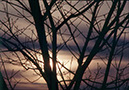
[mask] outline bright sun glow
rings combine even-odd
[[[53,71],[53,63],[51,58],[50,60],[50,66]]]

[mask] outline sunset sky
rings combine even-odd
[[[39,73],[39,72],[33,64],[28,60],[19,52],[15,53],[9,52],[2,53],[3,50],[7,50],[1,43],[0,46],[0,55],[2,56],[1,60],[5,61],[5,67],[9,76],[13,75],[14,73],[15,78],[12,79],[12,84],[13,86],[16,82],[20,82],[16,85],[16,90],[44,90],[48,90],[47,85],[44,79],[40,76],[35,73]],[[31,49],[29,50],[32,55],[38,60],[39,60],[39,64],[42,68],[44,66],[43,57],[42,59],[40,47],[38,41],[37,33],[35,28],[34,21],[32,17],[29,13],[24,10],[17,8],[13,8],[12,6],[8,6],[8,10],[6,7],[6,9],[8,12],[12,27],[14,27],[12,29],[15,34],[18,38],[20,42],[38,52],[38,53],[33,52],[33,50],[31,53]],[[78,65],[77,58],[79,58],[79,53],[78,49],[75,44],[70,35],[70,33],[67,29],[66,24],[59,29],[61,30],[57,32],[57,61],[58,61],[63,65],[74,72],[76,71]],[[89,26],[87,23],[88,21],[85,20],[81,14],[78,18],[73,18],[68,22],[76,38],[76,40],[81,50],[82,50],[88,32]],[[105,52],[101,52],[94,57],[87,69],[86,72],[87,76],[84,75],[84,77],[88,77],[91,73],[91,77],[95,75],[97,70],[101,68],[101,73],[103,74],[106,67],[107,59],[103,60],[101,58],[108,56],[108,50],[103,51]],[[96,20],[102,20],[100,27],[101,30],[105,21],[104,20],[106,15],[110,9],[111,5],[111,4],[110,0],[109,1],[105,1],[100,9],[98,16],[101,16]],[[48,45],[50,57],[52,57],[52,44],[51,31],[52,30],[48,29],[47,25],[50,25],[49,20],[45,20],[46,25],[45,26]],[[7,29],[6,31],[6,27],[1,24],[1,21],[0,23],[0,37],[2,37],[7,38],[14,43],[18,44],[18,42],[17,42],[11,38],[10,40],[11,34]],[[54,17],[55,26],[57,26],[63,21],[62,17],[59,13],[59,11],[55,9],[57,7],[53,7],[51,11],[52,12],[53,19]],[[68,74],[67,70],[62,67],[62,66],[58,64],[57,67],[57,79],[62,80],[61,75],[60,77],[59,67],[63,73],[66,80],[69,79],[71,80],[73,76],[72,74]],[[4,6],[5,8],[6,4],[2,2],[0,2],[0,20],[4,22],[7,26],[9,25],[7,21],[8,20],[7,15],[8,14],[4,12]],[[121,66],[121,68],[126,66],[129,67],[129,54],[128,56],[129,50],[129,44],[125,46],[127,48],[124,52],[123,60]],[[118,65],[120,56],[119,57],[119,53],[114,59],[112,62],[112,66],[110,70],[110,75],[112,78],[115,74],[115,65],[117,66]],[[92,40],[88,45],[84,60],[85,61],[86,60],[88,55],[92,49],[95,44],[96,40]],[[125,43],[129,43],[129,29],[126,29],[126,36],[123,35],[120,39],[119,43],[117,44],[121,45],[121,44],[125,38]],[[62,5],[65,14],[69,9],[71,13],[69,13],[66,17],[70,14],[75,12],[69,5],[64,2]],[[76,6],[76,8],[81,10],[84,4],[85,6],[85,1],[80,1]],[[92,9],[95,7],[91,7],[93,8],[84,13],[86,15],[89,20],[91,20],[92,14],[91,15]],[[129,1],[128,1],[122,13],[129,13]],[[1,62],[0,60],[0,69],[4,77],[6,76]],[[68,46],[73,50],[73,55],[69,50],[65,45],[64,41],[66,41]],[[42,1],[40,1],[42,13],[42,15],[45,11]],[[24,4],[29,8],[29,5],[27,1],[28,0],[24,0]],[[97,34],[94,29],[94,31],[92,36],[93,38],[97,36]],[[71,22],[78,27],[79,30],[72,25]],[[77,1],[72,1],[70,2],[74,5]],[[25,63],[25,67],[23,67],[20,63]],[[28,21],[22,16],[23,15],[27,17]],[[13,3],[18,4],[15,0],[14,1],[12,0]],[[126,73],[129,69],[129,68],[124,71]],[[109,41],[109,44],[111,40],[112,41],[113,36]],[[14,49],[16,47],[10,46]],[[120,21],[124,19],[122,18],[121,17]],[[19,57],[21,61],[22,62],[19,61]],[[52,66],[52,62],[50,65]],[[108,35],[104,37],[106,37],[109,35],[107,34]],[[19,14],[22,13],[22,15]],[[79,33],[81,32],[82,34]]]

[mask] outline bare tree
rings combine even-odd
[[[129,74],[128,70],[129,64],[127,60],[128,56],[126,55],[129,45],[128,33],[129,23],[129,13],[127,9],[128,1],[126,0],[120,1],[122,0],[101,1],[103,0],[89,0],[83,1],[75,0],[77,1],[67,0],[4,0],[1,2],[0,11],[1,16],[0,23],[0,39],[1,47],[0,51],[3,68],[6,64],[10,63],[14,65],[20,65],[26,70],[33,70],[38,76],[43,78],[46,82],[49,90],[59,90],[59,87],[64,90],[68,90],[75,89],[73,90],[86,89],[86,90],[93,89],[113,89],[118,90],[122,87],[128,88]],[[58,58],[61,52],[66,50],[71,57],[69,61],[71,66],[73,62],[77,64],[75,68],[71,70],[72,66],[68,67],[67,65],[62,63],[61,61],[64,57]],[[7,78],[7,80],[11,89],[14,89],[15,87],[21,81],[16,81],[13,87],[10,80],[13,78]],[[91,69],[92,62],[98,62],[94,68],[95,70]],[[18,71],[17,71],[10,77],[15,77]],[[29,81],[24,75],[23,77]],[[49,64],[52,60],[52,65]],[[62,69],[66,69],[63,72]],[[68,57],[66,54],[65,57]]]

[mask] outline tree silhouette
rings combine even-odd
[[[59,90],[60,87],[63,90],[68,90],[75,89],[73,90],[86,89],[86,90],[93,89],[102,89],[100,90],[108,89],[112,89],[119,90],[122,85],[127,89],[129,79],[128,74],[128,67],[129,65],[127,61],[128,56],[126,55],[129,45],[128,38],[128,34],[129,12],[126,10],[128,2],[127,0],[113,0],[109,1],[95,0],[78,1],[66,0],[4,0],[1,2],[0,11],[1,16],[0,23],[0,39],[1,47],[0,51],[3,68],[6,63],[10,63],[14,65],[20,65],[27,70],[33,70],[39,77],[43,77],[47,84],[49,90]],[[76,69],[72,69],[68,67],[59,60],[64,58],[58,58],[61,51],[67,51],[72,59],[68,61],[70,61],[72,66],[72,62],[76,62]],[[93,70],[91,70],[90,65],[92,62],[96,62],[100,60],[103,64],[98,63],[96,68]],[[13,87],[10,83],[9,85],[12,90],[20,82],[16,82],[16,83]],[[7,78],[8,84],[12,81]],[[10,77],[15,77],[16,72]],[[65,72],[61,70],[65,68]],[[52,65],[49,64],[52,60]],[[126,65],[122,63],[127,62]],[[10,53],[12,57],[14,58],[10,57]],[[7,70],[4,68],[5,72]],[[70,78],[65,78],[68,76]],[[58,76],[60,76],[60,80]],[[64,56],[67,57],[67,55]]]

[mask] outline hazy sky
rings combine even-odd
[[[14,20],[18,19],[16,24],[15,24],[22,32],[23,28],[29,27],[28,28],[24,33],[27,35],[23,35],[25,34],[19,36],[19,40],[22,42],[25,42],[26,38],[26,36],[31,36],[33,34],[33,37],[31,38],[36,39],[37,37],[32,33],[36,33],[34,25],[29,25],[27,20],[23,19],[24,18],[19,18],[19,19],[13,16],[12,15],[13,20]],[[15,65],[7,64],[6,67],[7,70],[10,75],[12,71],[12,68],[15,72],[19,70],[20,70],[21,73],[18,75],[16,77],[17,80],[21,80],[21,82],[28,82],[27,80],[23,79],[22,75],[23,76],[27,76],[25,77],[32,81],[38,79],[39,77],[31,70],[29,70],[27,71],[20,67]],[[57,59],[62,63],[68,67],[73,69],[74,71],[75,67],[76,69],[77,63],[75,59],[69,51],[68,53],[68,50],[65,46],[58,54]],[[27,89],[34,88],[30,90],[38,89],[36,90],[40,89],[42,86],[43,90],[47,89],[46,86],[46,84],[44,85],[41,84],[44,82],[42,78],[40,78],[35,84],[31,85],[33,84],[27,85],[23,83],[18,85],[17,84],[17,88],[29,88]],[[82,19],[82,16],[81,19],[76,19],[78,20],[73,19],[71,20],[75,20],[74,24],[79,24],[78,28],[79,28],[84,35],[87,35],[88,28],[89,28],[85,23]],[[92,61],[89,67],[90,67],[91,71],[92,70],[96,69],[98,64],[102,66],[100,67],[105,67],[103,62],[101,60],[97,59],[96,59]],[[82,47],[84,43],[85,40],[83,36],[79,35],[76,39],[80,47]],[[6,15],[2,12],[3,8],[3,4],[1,2],[0,4],[0,20],[5,20]],[[105,3],[101,9],[99,14],[107,13],[108,11],[108,7]],[[125,62],[123,62],[123,66],[127,64],[129,59],[128,53],[129,49],[128,48],[125,52],[124,57],[125,55]],[[11,14],[21,16],[17,13],[18,12],[10,7],[8,7],[9,13],[13,13]],[[33,21],[32,17],[28,17],[31,16],[27,13],[23,11],[19,10],[20,12],[24,13],[25,17],[26,15],[30,21]],[[72,41],[71,41],[67,43],[69,44],[68,45],[72,47],[76,52],[77,48],[77,46],[76,48]],[[129,2],[128,2],[125,9],[124,9],[123,13],[128,12],[129,12]],[[56,12],[51,15],[56,18],[61,18],[58,12]],[[58,41],[57,39],[58,45],[59,45],[63,43],[63,42],[60,36],[58,36]],[[88,49],[87,54],[91,49],[93,45],[94,45],[94,40],[93,43],[92,41],[88,47]],[[70,37],[68,32],[65,32],[64,39],[66,40]],[[79,8],[83,5],[83,1],[82,1],[75,7]],[[39,45],[37,40],[35,43],[36,50],[37,49],[39,49]],[[89,19],[91,16],[88,11],[86,13]],[[66,5],[64,5],[64,9],[71,9]],[[48,38],[48,43],[51,44],[51,38]],[[8,55],[15,60],[17,58],[13,57],[11,57],[13,55],[9,54]],[[62,31],[65,31],[66,27],[64,26],[63,25]],[[105,53],[100,53],[101,56],[105,55]],[[0,35],[4,34],[2,33],[4,32],[0,31]],[[28,43],[30,44],[27,45],[32,47],[32,44]],[[75,29],[75,28],[71,26],[74,31]],[[37,58],[42,59],[40,56]],[[78,35],[78,33],[75,33],[75,35]],[[0,44],[0,48],[4,48],[1,46]],[[111,71],[112,74],[113,70],[113,68]],[[126,38],[128,38],[129,36],[126,36]],[[72,58],[74,60],[71,62]],[[128,41],[129,39],[127,39],[125,40]],[[81,24],[78,23],[82,22],[81,23]],[[109,4],[110,6],[110,1]],[[121,41],[122,43],[122,38]],[[75,3],[74,1],[73,3]],[[113,63],[115,63],[114,61]],[[62,70],[64,70],[63,68]],[[15,31],[15,28],[14,29]],[[32,32],[33,31],[35,32]],[[50,46],[51,48],[51,45]],[[73,67],[70,67],[71,66]]]

